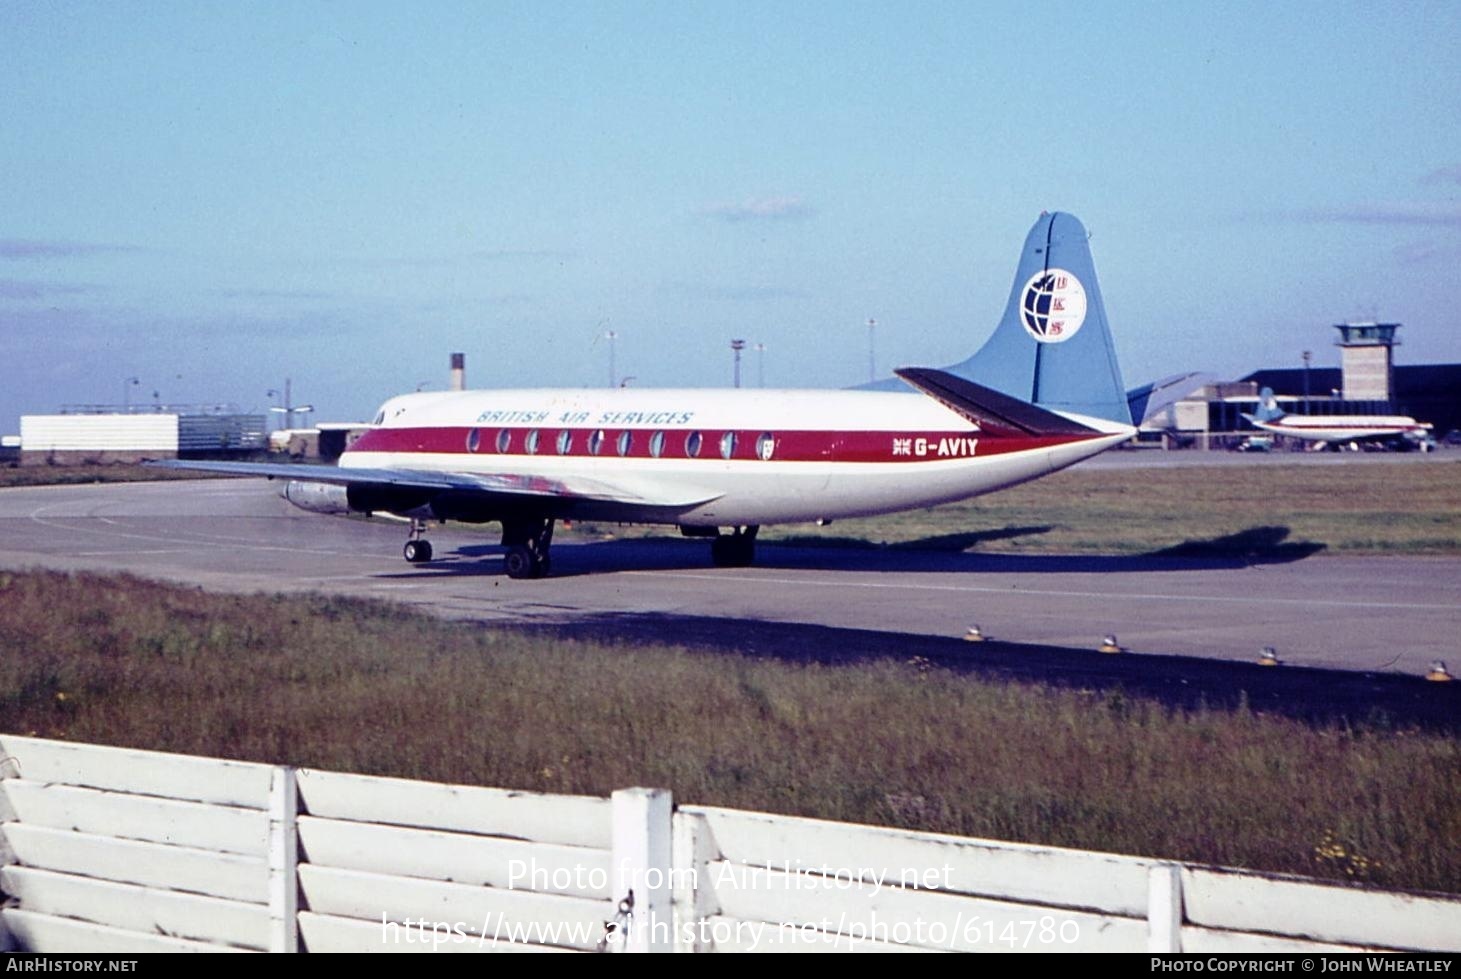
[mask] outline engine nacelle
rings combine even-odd
[[[288,480],[279,490],[279,495],[294,505],[307,511],[325,514],[346,514],[352,512],[345,486],[323,483],[298,480]]]

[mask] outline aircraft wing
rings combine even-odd
[[[145,464],[157,468],[199,471],[343,485],[387,486],[408,489],[477,493],[505,498],[513,497],[590,500],[658,507],[678,507],[700,505],[719,496],[686,489],[649,495],[629,488],[575,476],[557,478],[506,473],[474,473],[388,468],[344,468],[332,465],[176,460],[157,460]]]

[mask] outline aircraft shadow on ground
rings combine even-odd
[[[651,613],[604,613],[567,622],[504,626],[528,634],[622,644],[663,643],[691,649],[795,662],[841,665],[892,660],[907,662],[916,657],[956,672],[994,681],[1034,682],[1101,695],[1092,709],[1120,709],[1120,698],[1127,695],[1156,700],[1171,708],[1251,709],[1316,723],[1355,723],[1461,732],[1461,684],[1437,684],[1406,675],[1295,667],[1265,667],[1250,663],[1169,655],[1133,654],[1107,655],[1088,649],[990,641],[972,644],[961,639],[802,624]]]
[[[1259,526],[1216,538],[1190,540],[1174,546],[1137,554],[1101,555],[1016,554],[970,552],[966,549],[984,542],[1047,532],[1050,527],[1019,527],[939,536],[887,546],[858,539],[797,538],[759,543],[754,567],[769,569],[894,573],[1122,573],[1236,569],[1298,561],[1325,550],[1324,544],[1289,541],[1290,529],[1282,526]],[[558,578],[623,571],[711,570],[707,542],[673,537],[650,537],[557,544],[553,551],[553,576]],[[501,573],[501,546],[473,543],[442,554],[440,560],[381,577],[459,576]]]

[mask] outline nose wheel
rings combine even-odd
[[[404,544],[403,555],[406,561],[413,564],[428,562],[432,559],[433,551],[432,546],[429,541],[423,538],[426,528],[425,520],[412,520],[411,538]]]

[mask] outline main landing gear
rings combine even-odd
[[[549,554],[555,521],[546,517],[504,521],[502,543],[508,549],[505,560],[506,572],[510,578],[519,579],[541,578],[547,575],[552,567]]]
[[[403,549],[403,553],[405,560],[413,564],[428,562],[432,559],[432,545],[423,536],[426,530],[426,521],[422,519],[412,519],[411,524],[411,535]]]
[[[754,562],[755,540],[759,527],[753,525],[737,528],[733,533],[717,535],[711,544],[711,555],[713,564],[718,567],[746,567]]]

